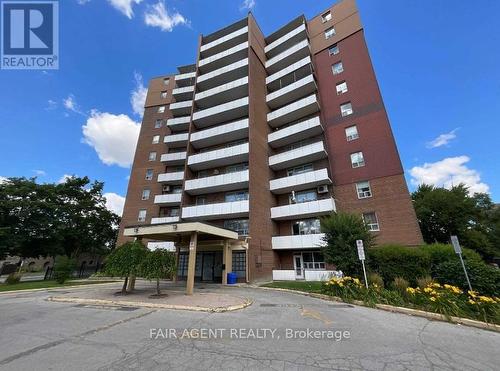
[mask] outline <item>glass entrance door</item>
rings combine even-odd
[[[202,280],[205,281],[213,281],[214,279],[214,254],[212,253],[203,253],[203,259]]]
[[[303,259],[301,254],[298,254],[294,255],[294,265],[295,275],[297,279],[303,279],[304,277],[303,263]]]

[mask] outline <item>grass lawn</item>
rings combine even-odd
[[[0,292],[7,291],[18,290],[41,289],[46,288],[50,288],[79,285],[96,284],[113,282],[115,281],[68,281],[64,284],[60,284],[53,280],[49,280],[45,281],[44,280],[40,281],[22,282],[10,285],[6,284],[0,284]]]
[[[269,283],[262,285],[264,287],[279,288],[295,290],[309,292],[317,293],[321,293],[322,282],[314,281],[274,281],[276,282]]]

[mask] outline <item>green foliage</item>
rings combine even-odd
[[[335,265],[339,270],[352,275],[357,275],[361,273],[362,267],[357,255],[356,240],[363,240],[366,252],[374,243],[374,236],[368,229],[360,216],[354,214],[344,213],[335,213],[321,219],[321,229],[325,236],[326,247],[323,248],[323,253],[327,262]]]
[[[128,276],[135,275],[139,272],[139,268],[145,257],[146,257],[147,251],[144,245],[138,241],[131,242],[128,242],[115,249],[107,258],[105,262],[105,272],[113,277],[126,277],[122,289],[122,293],[125,295]]]
[[[417,278],[417,286],[422,289],[434,283],[434,281],[431,276],[425,276],[423,277]]]
[[[406,294],[406,290],[409,286],[409,282],[405,279],[401,277],[396,277],[392,283],[392,288],[396,291],[402,295]]]
[[[432,244],[428,245],[421,246],[421,248],[424,252],[429,255],[430,259],[430,274],[433,278],[436,274],[436,268],[441,264],[445,262],[452,261],[459,261],[458,257],[454,250],[452,246],[448,244]],[[469,260],[473,260],[482,263],[481,256],[476,252],[464,247],[463,252],[464,259]]]
[[[384,288],[384,281],[381,275],[375,272],[372,272],[368,274],[368,281],[370,285],[372,285],[374,284],[381,288]]]
[[[57,256],[54,266],[54,272],[53,276],[57,283],[62,284],[71,278],[72,273],[76,267],[76,263],[74,259],[69,258],[65,256]]]
[[[142,262],[139,268],[139,275],[144,278],[150,280],[156,279],[157,283],[157,295],[160,295],[159,280],[165,278],[172,278],[176,271],[176,261],[175,254],[164,249],[156,249],[156,250],[148,252]]]
[[[9,274],[6,279],[5,282],[7,285],[11,285],[19,283],[22,276],[22,275],[16,272],[12,272],[14,273]]]

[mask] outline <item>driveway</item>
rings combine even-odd
[[[290,293],[248,288],[214,288],[209,286],[204,290],[252,297],[254,304],[240,311],[221,313],[212,313],[97,306],[50,302],[45,298],[70,291],[66,288],[41,292],[0,295],[0,370],[154,370],[213,369],[236,370],[246,369],[307,370],[332,369],[353,370],[426,370],[431,369],[456,370],[497,370],[500,363],[500,334],[488,331],[361,307],[329,302]],[[92,290],[96,288],[88,287],[74,290]]]

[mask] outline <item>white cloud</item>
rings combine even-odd
[[[64,107],[68,110],[79,114],[84,115],[76,101],[75,97],[73,94],[69,94],[68,97],[62,100],[63,104]],[[65,116],[68,117],[67,113]]]
[[[130,101],[132,106],[133,112],[137,115],[141,117],[143,116],[145,103],[147,94],[147,89],[144,85],[142,76],[140,73],[134,72],[135,85],[136,83],[135,89],[131,93]]]
[[[427,143],[427,148],[435,148],[450,144],[449,143],[449,142],[456,138],[456,131],[459,129],[457,128],[447,133],[442,134],[433,140]]]
[[[80,5],[84,5],[89,2],[91,1],[89,0],[77,0],[77,3]]]
[[[8,178],[1,176],[0,177],[0,184],[2,184],[8,181]]]
[[[86,123],[82,128],[84,137],[83,142],[94,148],[102,162],[107,165],[111,165],[116,164],[122,167],[129,167],[132,163],[135,150],[140,129],[140,124],[131,119],[129,116],[123,114],[117,115],[109,113],[103,113],[93,110]]]
[[[255,7],[256,3],[256,1],[254,0],[244,0],[242,4],[240,5],[240,9],[241,11],[246,10],[251,10]]]
[[[411,180],[412,184],[417,185],[424,183],[441,187],[450,188],[455,185],[462,183],[469,187],[470,193],[485,192],[489,192],[489,186],[481,181],[480,175],[476,170],[468,168],[465,164],[471,160],[468,156],[449,157],[433,163],[425,163],[421,166],[416,166],[410,169]]]
[[[57,181],[57,185],[58,184],[66,183],[67,180],[72,178],[76,176],[74,175],[65,174]]]
[[[125,200],[125,198],[115,193],[106,193],[103,195],[106,199],[106,207],[111,211],[115,213],[120,216],[122,216]]]
[[[143,0],[108,0],[108,1],[112,6],[123,14],[130,19],[134,16],[133,10],[133,6],[136,4],[140,4]]]
[[[188,20],[186,18],[176,11],[173,11],[170,15],[163,1],[160,1],[156,4],[150,5],[144,15],[144,21],[146,25],[160,28],[162,31],[171,32],[175,26],[184,24],[188,24]]]
[[[34,175],[41,176],[45,176],[46,174],[47,173],[43,170],[36,169],[38,170],[34,170],[32,171],[36,174]]]

